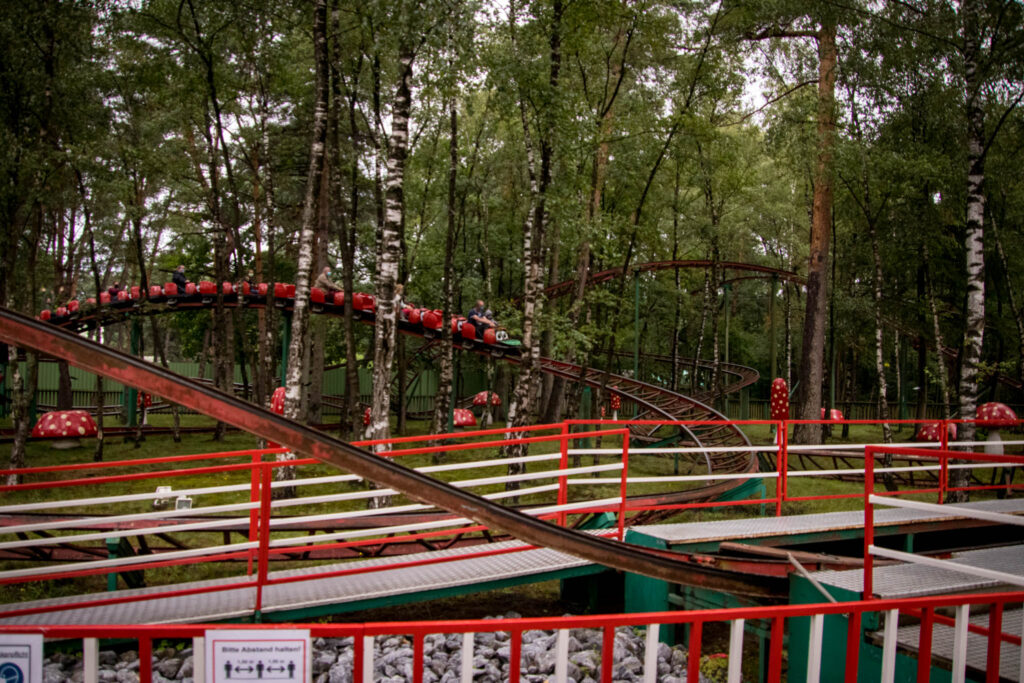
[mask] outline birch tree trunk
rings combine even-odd
[[[313,28],[316,81],[316,101],[313,120],[313,133],[310,151],[310,161],[302,217],[296,277],[296,284],[286,376],[285,405],[285,416],[292,420],[301,420],[303,363],[306,357],[305,346],[309,314],[310,275],[313,264],[314,238],[317,220],[321,179],[323,173],[327,122],[328,77],[327,70],[326,0],[315,0]],[[275,468],[275,478],[279,480],[294,480],[295,474],[293,467]],[[291,460],[296,457],[293,453],[278,454],[278,460]],[[281,492],[280,497],[292,497],[295,489],[289,487]]]
[[[965,0],[962,5],[964,32],[965,106],[967,117],[967,183],[966,225],[964,241],[966,269],[966,298],[963,349],[959,382],[959,418],[972,421],[976,416],[979,368],[984,334],[985,302],[985,277],[983,243],[983,225],[985,206],[983,187],[985,172],[984,162],[985,130],[980,88],[983,77],[979,74],[980,44],[980,3],[975,0]],[[950,474],[950,487],[962,487],[969,483],[970,469],[955,469]],[[959,439],[969,441],[975,440],[976,428],[973,422],[965,422],[960,427]],[[954,492],[948,495],[951,501],[967,500],[966,492]]]
[[[523,257],[525,269],[523,307],[523,334],[522,345],[525,352],[520,362],[516,385],[509,405],[507,423],[510,428],[521,427],[529,423],[531,411],[535,410],[540,371],[540,354],[539,339],[535,327],[541,313],[543,280],[542,268],[544,239],[547,216],[545,198],[551,179],[551,166],[553,154],[553,125],[550,112],[543,113],[540,125],[540,153],[539,166],[535,156],[524,93],[520,93],[519,103],[530,182],[531,205],[524,229]],[[557,92],[561,65],[561,22],[563,6],[561,0],[553,0],[549,44],[549,95],[553,98]],[[503,447],[505,458],[525,455],[527,448],[524,444]],[[522,463],[509,464],[508,473],[511,477],[526,470]],[[506,483],[506,490],[519,489],[518,481]],[[514,28],[514,12],[510,17]],[[509,432],[507,437],[514,438],[515,434]]]
[[[868,226],[872,252],[873,264],[873,300],[875,331],[875,360],[878,394],[878,406],[879,418],[883,423],[883,438],[885,443],[892,443],[892,431],[888,419],[887,385],[884,358],[884,342],[882,314],[882,274],[881,261],[877,231],[874,221],[868,219]],[[891,455],[886,454],[887,459],[891,461]]]
[[[388,153],[385,218],[378,247],[379,256],[376,287],[377,308],[374,329],[374,364],[369,439],[390,439],[390,425],[389,420],[392,371],[397,344],[397,285],[402,257],[402,235],[404,231],[404,177],[408,143],[408,131],[411,106],[411,85],[414,55],[409,45],[404,43],[399,46],[400,73],[392,111],[392,129]],[[391,498],[382,496],[369,500],[369,508],[387,507]],[[375,452],[390,450],[388,446],[376,445]]]
[[[456,222],[456,195],[458,160],[458,123],[456,102],[453,97],[449,104],[449,168],[448,172],[447,221],[442,289],[443,293],[443,306],[442,321],[448,321],[453,313],[454,265],[454,257]],[[453,386],[453,351],[451,325],[441,324],[441,351],[439,359],[439,383],[431,426],[431,433],[438,434],[447,430],[448,417],[452,408]],[[435,463],[444,461],[444,453],[439,453],[434,456]]]

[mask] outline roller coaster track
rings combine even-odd
[[[692,585],[714,584],[721,589],[749,592],[750,587],[713,569],[683,565],[668,552],[649,549],[557,526],[488,500],[405,467],[391,459],[384,458],[230,395],[196,383],[150,363],[103,346],[55,326],[0,307],[0,341],[67,360],[76,367],[194,408],[211,417],[384,486],[395,489],[415,500],[437,506],[491,528],[505,530],[526,543],[556,549],[598,564],[671,582]]]
[[[717,266],[721,269],[747,271],[778,277],[779,279],[799,284],[805,283],[807,279],[792,272],[761,265],[735,262],[726,262],[718,261]],[[681,268],[698,268],[703,269],[710,268],[714,262],[708,260],[670,260],[643,263],[631,267],[629,271],[642,273]],[[576,280],[567,280],[545,288],[544,295],[549,299],[557,298],[571,293],[577,285]],[[592,274],[587,281],[588,287],[606,282],[622,276],[623,268],[617,267]],[[748,279],[749,276],[740,279]]]
[[[721,388],[711,388],[687,396],[701,402],[710,402],[721,396],[738,391],[757,382],[760,378],[759,372],[752,368],[738,364],[719,361],[718,370],[723,377]],[[679,367],[684,369],[696,367],[705,371],[712,371],[714,367],[714,362],[704,359],[696,359],[688,357],[679,357],[676,361]],[[673,364],[673,359],[671,355],[663,354],[641,353],[640,358],[668,364]],[[615,355],[624,358],[632,358],[633,354],[629,352],[619,352]]]
[[[757,472],[757,459],[753,453],[713,451],[715,447],[751,445],[743,431],[734,425],[725,423],[727,418],[705,403],[656,385],[590,368],[584,372],[579,365],[542,357],[541,369],[548,373],[614,392],[637,406],[636,420],[681,421],[716,421],[724,424],[679,426],[680,445],[711,449],[702,456],[707,474]],[[51,318],[50,323],[77,332],[124,321],[131,315],[153,315],[182,310],[211,309],[213,297],[192,296],[175,298],[173,305],[145,299],[124,301],[109,305],[96,306],[89,310],[57,319]],[[726,480],[715,484],[663,495],[658,503],[685,502],[713,498],[743,484],[742,480]],[[519,363],[520,347],[501,344],[492,345],[453,337],[453,344],[464,350],[497,357],[513,363]],[[441,332],[401,319],[398,326],[404,334],[424,338],[435,345]],[[659,425],[630,425],[634,438],[648,442],[672,435]],[[223,296],[225,307],[257,307],[270,305],[266,298],[232,294]],[[340,316],[344,307],[327,304],[314,304],[311,310],[319,314]],[[357,321],[374,325],[375,315],[371,309],[353,312]],[[649,522],[672,515],[671,511],[641,514],[642,521]],[[281,298],[273,300],[274,306],[286,312],[292,308],[293,299]],[[750,381],[753,370],[736,366],[735,372]]]

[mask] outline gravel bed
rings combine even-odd
[[[461,652],[463,636],[458,634],[430,634],[424,638],[424,683],[457,683],[461,678]],[[312,679],[313,683],[352,683],[353,638],[313,638]],[[475,633],[474,638],[473,677],[474,683],[502,683],[508,679],[510,651],[509,633],[500,631]],[[400,636],[377,636],[374,645],[374,683],[405,683],[413,678],[413,644],[411,638]],[[520,680],[529,683],[545,683],[554,675],[557,637],[552,631],[528,630],[522,635]],[[570,632],[568,673],[569,683],[598,683],[600,679],[602,632],[595,629],[574,629]],[[621,626],[615,634],[612,677],[614,682],[631,683],[643,680],[644,631]],[[193,683],[193,648],[160,647],[153,650],[153,683],[180,682]],[[139,659],[136,650],[99,652],[99,682],[138,683]],[[80,683],[84,679],[81,655],[55,653],[44,660],[43,683]],[[686,651],[680,646],[672,647],[660,642],[657,657],[659,683],[681,683],[686,677]],[[710,683],[710,679],[700,674],[701,683]],[[507,617],[519,616],[511,612]]]

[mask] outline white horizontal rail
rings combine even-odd
[[[642,448],[632,448],[629,453],[633,456],[655,454],[694,454],[719,453],[768,452],[773,452],[780,449],[775,443],[766,445],[735,446],[670,447]],[[572,448],[567,451],[571,455],[621,455],[622,447],[616,448]]]
[[[924,511],[957,518],[969,518],[1011,525],[1024,526],[1024,517],[1017,515],[993,512],[974,508],[968,508],[960,506],[951,509],[948,505],[943,505],[893,497],[879,496],[871,493],[868,499],[869,503],[879,505]]]
[[[978,577],[1018,586],[1024,586],[1024,575],[1012,574],[984,568],[967,565],[950,560],[945,560],[893,550],[873,545],[869,545],[868,552],[875,556],[934,567],[950,571],[954,571]]]
[[[56,545],[65,543],[104,540],[108,538],[125,538],[158,533],[213,530],[242,523],[248,524],[248,517],[230,517],[222,519],[176,525],[170,525],[135,529],[115,530],[30,539],[12,541],[0,543],[0,549],[34,547]]]
[[[158,499],[181,495],[194,496],[220,493],[247,492],[251,490],[251,483],[245,483],[210,487],[203,487],[173,490],[169,492],[148,492],[110,496],[58,500],[0,506],[0,514],[22,512],[33,512],[50,509],[59,509]],[[424,473],[445,471],[474,469],[518,463],[528,463],[560,459],[560,453],[553,453],[512,458],[426,466],[415,470]],[[271,488],[298,487],[322,484],[352,482],[362,481],[362,478],[351,474],[342,474],[271,482]],[[273,507],[284,507],[303,504],[306,498],[276,500],[272,503]],[[240,468],[238,472],[247,473],[245,469]]]
[[[900,442],[896,443],[829,444],[813,444],[809,445],[799,444],[787,445],[788,452],[810,452],[826,450],[831,451],[851,450],[862,451],[867,447],[892,448],[941,449],[941,442]],[[984,441],[950,441],[947,446],[947,450],[959,447],[991,445],[992,442]],[[1005,446],[1024,445],[1024,440],[1013,441],[1003,440],[998,442]]]
[[[298,541],[306,540],[318,542],[323,542],[348,538],[355,538],[401,532],[462,526],[473,521],[463,517],[456,517],[417,523],[341,531],[324,534],[314,534],[271,541],[271,547],[281,547],[300,544]],[[482,496],[489,499],[509,497],[513,495],[525,495],[557,489],[559,485],[555,484],[510,491],[504,491]],[[428,509],[426,505],[408,505],[401,508],[384,508],[390,512],[401,511],[405,512]],[[322,515],[303,517],[302,521],[331,521],[337,518],[336,515]],[[297,518],[281,518],[272,522],[272,526],[286,527],[296,523]],[[351,516],[366,516],[381,511],[378,509],[354,511],[359,514]]]
[[[157,556],[151,555],[137,556],[63,564],[60,568],[61,573],[90,569],[112,568],[137,565],[160,561],[194,558],[206,555],[244,551],[258,548],[258,542],[244,542],[242,543],[167,552]],[[0,578],[13,578],[52,573],[54,569],[48,566],[38,567],[0,572]]]
[[[187,510],[173,510],[115,516],[103,516],[8,527],[0,527],[0,533],[9,533],[79,527],[83,525],[147,520],[254,509],[259,508],[259,502],[247,502]],[[522,481],[622,470],[622,463],[612,463],[604,465],[523,473],[519,475],[507,475],[451,482],[459,488]],[[217,529],[247,521],[243,518],[234,517],[221,520],[207,520],[191,523],[142,529],[114,530],[71,536],[76,541],[83,541],[140,536],[161,531],[196,531]],[[271,503],[271,508],[356,500],[398,494],[392,488],[367,490],[275,501]],[[293,524],[305,521],[339,519],[391,512],[432,509],[431,506],[417,504],[413,506],[336,513],[329,515],[294,517],[288,521]],[[0,548],[54,545],[68,540],[69,536],[0,542]],[[293,481],[320,484],[325,480],[357,480],[350,475]],[[176,492],[155,494],[145,493],[144,498],[184,495],[184,489]],[[103,500],[107,503],[121,502],[125,497],[108,497]],[[506,465],[516,459],[490,461]],[[80,504],[80,501],[63,501],[63,505]],[[270,521],[273,527],[284,522],[280,519]],[[248,484],[241,487],[230,487],[236,490],[249,490]],[[522,495],[522,491],[510,492],[509,496]],[[551,455],[540,456],[548,460],[553,459]],[[559,458],[561,454],[553,454],[553,458]]]
[[[787,476],[791,478],[798,477],[831,476],[840,475],[858,474],[862,475],[866,474],[866,468],[849,468],[847,469],[813,470],[797,470],[789,471]],[[919,466],[891,467],[881,467],[873,469],[876,474],[909,472],[932,471],[937,471],[941,470],[941,465],[923,465]]]
[[[556,460],[560,459],[561,455],[559,452],[552,453],[526,456],[514,458],[502,458],[479,461],[474,461],[471,463],[453,463],[425,466],[415,470],[424,473],[431,473],[467,469],[471,469],[466,465],[470,465],[474,468],[480,468],[494,466],[505,466],[511,463],[529,463]]]
[[[287,547],[312,543],[322,543],[331,541],[389,534],[394,533],[455,527],[475,523],[471,519],[461,517],[432,521],[367,529],[360,529],[324,534],[308,535],[274,540],[269,543],[270,547]],[[599,506],[618,505],[622,498],[607,498],[561,505],[547,506],[524,510],[526,514],[537,516],[545,514]],[[526,496],[532,489],[523,489],[516,492]]]
[[[691,482],[700,481],[734,480],[743,479],[769,479],[778,478],[778,472],[759,472],[755,473],[727,473],[704,475],[674,475],[639,477],[627,477],[627,483]]]

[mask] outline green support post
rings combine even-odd
[[[10,395],[9,390],[10,380],[9,378],[11,366],[9,362],[9,348],[5,345],[0,352],[0,418],[6,418],[9,413],[8,408]]]
[[[639,381],[639,351],[640,333],[639,274],[639,270],[634,270],[634,304],[634,374],[633,379]],[[634,420],[639,416],[639,405],[634,401]]]
[[[579,418],[583,420],[587,420],[591,418],[591,406],[592,394],[590,386],[585,386],[582,391],[581,400],[579,410]],[[592,448],[590,437],[582,439],[581,448]],[[591,429],[591,426],[586,429]]]
[[[124,410],[126,417],[126,422],[129,427],[133,427],[137,425],[138,416],[137,413],[138,391],[136,387],[127,385],[122,393],[123,400],[128,405],[123,405]],[[141,321],[137,318],[132,320],[130,336],[130,351],[132,356],[139,356],[141,345]]]
[[[725,326],[724,335],[724,361],[727,365],[730,361],[730,332],[731,310],[731,297],[732,283],[725,283],[723,287],[724,291]],[[723,412],[728,418],[729,414],[729,400],[728,395],[723,395]],[[713,386],[712,390],[716,389]]]
[[[289,348],[291,337],[291,312],[284,311],[282,317],[282,333],[281,331],[282,347],[280,369],[280,386],[285,386],[286,380]]]
[[[777,361],[777,332],[775,310],[775,302],[777,290],[778,276],[773,274],[771,281],[771,285],[768,310],[770,332],[770,379],[773,380],[778,376]]]

